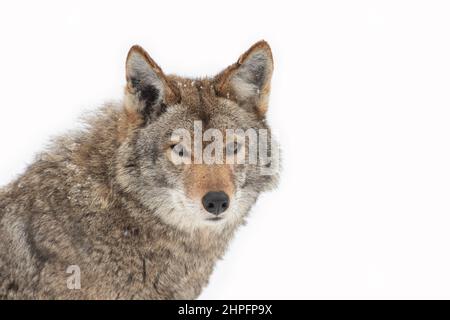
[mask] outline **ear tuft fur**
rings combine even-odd
[[[229,67],[217,77],[217,91],[224,96],[230,96],[230,94],[245,108],[255,109],[260,116],[264,116],[267,110],[270,91],[270,85],[273,69],[273,59],[270,47],[266,41],[263,40],[256,43],[240,57],[238,61]]]

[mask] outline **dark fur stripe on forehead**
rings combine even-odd
[[[210,121],[212,112],[217,103],[217,99],[215,95],[215,91],[208,81],[202,81],[197,87],[200,102],[199,106],[198,115],[204,126],[207,127]]]
[[[210,113],[214,105],[215,94],[214,91],[208,91],[207,89],[211,90],[211,86],[208,80],[204,79],[200,80],[184,79],[175,77],[171,79],[178,85],[180,99],[180,103],[185,106],[186,106],[190,114],[191,113],[197,115],[198,119],[203,122],[203,126],[205,126],[209,123],[210,119]]]

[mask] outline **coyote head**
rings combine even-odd
[[[276,148],[265,119],[268,104],[273,66],[273,60],[270,47],[266,42],[260,41],[254,45],[233,64],[213,78],[190,79],[164,74],[162,70],[140,46],[134,46],[130,49],[126,63],[126,81],[123,126],[116,168],[119,184],[145,207],[156,214],[163,222],[185,231],[207,228],[218,231],[235,226],[241,222],[260,193],[275,187],[278,177],[277,166],[278,162]]]

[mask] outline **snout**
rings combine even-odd
[[[224,212],[228,209],[230,201],[229,197],[225,192],[221,191],[219,192],[209,192],[204,195],[202,199],[202,203],[206,211],[207,211],[217,216]]]

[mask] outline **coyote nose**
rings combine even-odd
[[[202,199],[202,203],[205,209],[209,212],[215,215],[218,215],[225,211],[226,211],[229,206],[229,198],[228,196],[225,192],[222,191],[218,192],[207,192]]]

